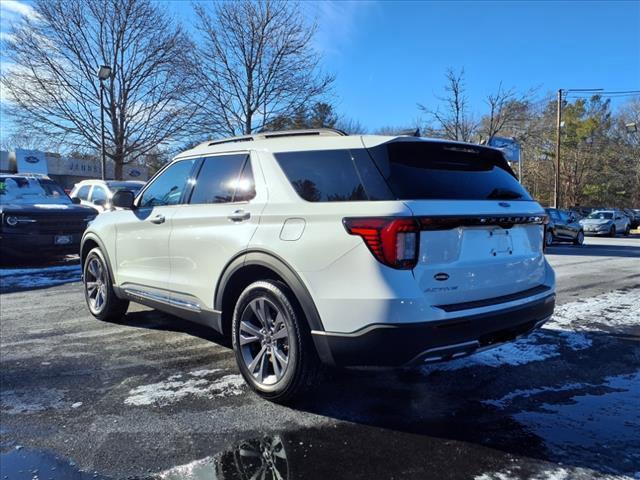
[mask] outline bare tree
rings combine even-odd
[[[350,135],[366,134],[368,133],[368,129],[356,119],[345,117],[339,117],[334,127]]]
[[[6,56],[15,66],[2,77],[2,84],[11,103],[9,111],[19,129],[62,140],[73,149],[99,149],[101,145],[100,124],[100,87],[96,72],[99,65],[106,64],[112,67],[111,77],[105,81],[105,111],[107,156],[114,160],[116,178],[121,178],[123,165],[141,157],[183,130],[197,109],[190,97],[195,87],[191,73],[193,47],[187,35],[149,0],[37,0],[34,6],[36,15],[15,26],[6,44]]]
[[[197,3],[195,7],[198,18],[197,28],[203,37],[199,51],[201,70],[199,77],[203,108],[198,123],[208,134],[229,135],[247,134],[261,130],[274,119],[293,117],[298,110],[327,92],[333,81],[332,76],[322,74],[319,69],[319,58],[310,45],[316,28],[306,23],[297,4],[279,0],[239,0],[235,2],[218,2],[210,10]]]
[[[505,89],[501,81],[496,92],[487,96],[486,103],[489,108],[489,112],[481,123],[479,128],[481,136],[488,141],[498,134],[506,130],[514,131],[519,130],[521,125],[527,118],[527,112],[532,99],[535,94],[535,90],[528,90],[527,92],[520,94],[513,88]]]
[[[458,73],[451,69],[447,69],[446,75],[445,96],[436,98],[440,101],[444,103],[444,109],[437,108],[433,109],[421,104],[418,104],[419,109],[428,114],[436,121],[438,129],[442,137],[452,140],[470,142],[476,130],[476,124],[467,111],[467,99],[465,91],[464,74],[464,68]]]

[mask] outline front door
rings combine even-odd
[[[109,214],[122,216],[116,223],[116,251],[118,282],[123,288],[162,296],[169,288],[170,265],[169,252],[169,239],[173,218],[179,209],[190,176],[196,160],[192,159],[175,162],[166,168],[150,182],[136,201],[136,207],[132,210],[115,211]]]

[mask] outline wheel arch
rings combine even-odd
[[[98,247],[100,250],[106,262],[109,276],[115,288],[115,279],[110,259],[107,251],[103,243],[98,236],[92,233],[86,233],[81,240],[80,252],[81,268],[84,268],[84,263],[87,256],[92,249]]]
[[[324,330],[320,317],[314,302],[307,288],[299,276],[290,265],[277,255],[261,250],[253,250],[241,253],[229,262],[224,269],[217,286],[214,299],[214,308],[221,312],[221,326],[223,335],[229,335],[235,301],[246,286],[257,280],[269,279],[281,281],[286,284],[293,294],[306,319],[310,330]]]

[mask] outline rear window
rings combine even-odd
[[[402,200],[435,199],[472,200],[502,199],[507,200],[531,200],[531,198],[515,177],[500,153],[494,150],[478,147],[444,143],[411,141],[399,141],[368,149],[395,197]]]

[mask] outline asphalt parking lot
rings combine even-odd
[[[293,409],[265,402],[247,390],[236,369],[230,349],[211,331],[140,306],[132,306],[122,323],[97,322],[85,309],[78,266],[73,259],[45,267],[0,269],[0,449],[0,479],[87,478],[234,479],[266,478],[297,479],[474,479],[478,480],[543,479],[640,478],[640,235],[624,238],[588,238],[585,246],[557,245],[547,251],[558,280],[558,306],[554,319],[533,335],[514,343],[467,358],[414,370],[333,372],[314,395]]]

